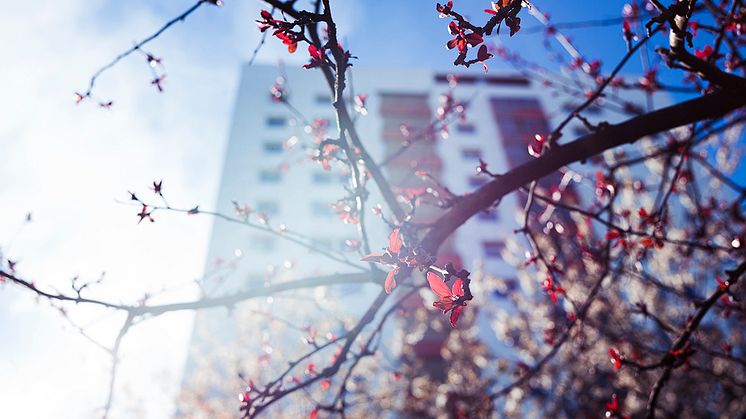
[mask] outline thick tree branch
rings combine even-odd
[[[746,105],[746,93],[738,94],[732,91],[721,91],[671,106],[636,117],[619,124],[611,125],[599,132],[587,135],[567,144],[553,147],[540,157],[522,165],[499,177],[462,199],[440,218],[421,241],[422,246],[432,253],[436,252],[442,242],[461,225],[480,211],[490,207],[495,201],[533,181],[540,179],[571,163],[582,162],[607,150],[635,142],[641,138],[691,123],[708,119],[721,117],[741,107]]]

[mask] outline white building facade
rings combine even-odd
[[[310,157],[319,146],[314,142],[315,128],[328,123],[326,137],[336,138],[335,114],[325,82],[319,70],[252,65],[244,68],[234,111],[216,211],[240,219],[244,216],[259,229],[215,218],[202,288],[206,296],[218,296],[318,275],[361,272],[365,268],[355,242],[360,240],[356,224],[345,224],[330,206],[348,194],[346,164],[336,161],[328,170]],[[295,357],[311,349],[308,340],[321,344],[349,330],[379,292],[381,285],[353,283],[260,297],[238,305],[233,311],[222,308],[197,311],[190,354],[185,371],[183,398],[176,416],[183,417],[234,417],[240,404],[236,396],[244,384],[237,372],[259,384],[272,379]],[[457,84],[452,93],[456,100],[467,104],[466,119],[456,118],[449,123],[447,139],[439,136],[402,154],[384,168],[396,186],[415,187],[407,184],[417,170],[426,170],[456,195],[471,192],[490,179],[475,172],[481,158],[493,173],[503,173],[531,158],[526,150],[535,134],[546,134],[556,119],[567,115],[567,104],[557,100],[550,89],[517,75],[485,75],[473,70],[456,77]],[[367,115],[355,114],[359,136],[375,161],[382,162],[401,145],[403,123],[413,132],[435,119],[441,96],[452,89],[453,76],[429,70],[369,69],[353,68],[349,88],[366,97]],[[494,211],[476,216],[459,229],[444,250],[446,259],[457,259],[467,270],[478,264],[486,272],[510,277],[515,268],[503,259],[504,242],[516,233],[523,201],[514,194],[507,196]],[[390,228],[369,210],[382,201],[372,180],[365,214],[373,252],[385,247]],[[310,400],[279,405],[289,417],[305,416],[315,403]],[[288,106],[273,99],[270,88],[282,77]],[[335,256],[335,261],[296,243],[303,243]],[[329,362],[326,353],[308,359],[322,366]],[[582,125],[573,123],[567,130],[575,135],[585,132]],[[289,374],[289,381],[315,371]],[[278,234],[262,231],[265,225]]]

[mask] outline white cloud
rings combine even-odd
[[[154,180],[164,178],[164,192],[173,205],[211,207],[219,180],[230,113],[241,60],[246,58],[254,42],[248,7],[229,5],[223,10],[205,8],[152,45],[153,51],[163,56],[168,75],[162,96],[153,89],[144,59],[135,55],[102,77],[94,94],[115,101],[112,111],[101,110],[95,103],[73,104],[73,91],[84,89],[91,72],[193,2],[181,1],[155,12],[147,2],[130,2],[119,11],[115,2],[67,1],[13,2],[0,16],[0,55],[4,56],[3,65],[0,135],[0,244],[8,257],[19,260],[18,273],[44,287],[66,288],[74,275],[90,280],[107,271],[105,284],[91,290],[90,295],[131,302],[146,293],[165,287],[181,287],[171,298],[185,299],[195,294],[190,282],[201,274],[212,219],[205,217],[189,217],[179,214],[156,214],[156,223],[136,225],[136,208],[114,202],[127,197],[126,189],[135,189],[144,197],[153,198],[146,188]],[[0,335],[4,346],[0,358],[0,402],[5,417],[24,418],[48,417],[69,418],[96,417],[105,400],[110,361],[104,352],[78,335],[63,318],[29,293],[6,285],[0,292]],[[134,328],[123,344],[122,372],[114,417],[130,417],[134,405],[146,412],[144,418],[169,416],[191,329],[189,313],[161,317]],[[90,335],[110,345],[122,318],[108,311],[71,306],[72,317],[81,325],[90,325]],[[33,212],[34,221],[15,234],[27,210]]]

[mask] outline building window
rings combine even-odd
[[[333,177],[330,173],[326,172],[322,172],[318,171],[320,172],[314,172],[312,176],[313,183],[318,184],[328,184],[332,182]]]
[[[469,179],[469,186],[476,188],[480,187],[488,182],[488,180],[487,176],[471,176]]]
[[[271,116],[266,119],[266,125],[269,127],[279,128],[280,127],[285,127],[287,124],[287,118],[283,116]]]
[[[267,141],[263,143],[263,150],[265,153],[272,154],[277,154],[282,152],[283,150],[283,143],[279,141]]]
[[[261,201],[257,203],[257,211],[265,214],[268,216],[276,216],[279,212],[279,205],[274,201]]]
[[[424,94],[404,93],[381,93],[381,102],[380,113],[385,118],[393,117],[398,118],[425,118],[429,119],[431,115],[431,109],[428,103],[428,95]]]
[[[498,217],[497,211],[495,209],[491,209],[487,211],[483,211],[479,212],[478,216],[477,216],[479,220],[484,221],[492,222],[497,221]]]
[[[514,294],[519,288],[517,279],[510,279],[498,280],[493,290],[493,296],[500,298],[504,298]]]
[[[573,129],[573,134],[578,137],[583,136],[590,134],[590,131],[586,128],[582,126],[575,126]]]
[[[474,124],[470,123],[460,123],[456,125],[457,132],[467,134],[472,134],[476,132],[476,127]]]
[[[324,202],[313,202],[311,205],[311,209],[313,217],[319,217],[330,218],[334,216],[334,212],[329,204]]]
[[[311,240],[315,246],[321,247],[328,250],[333,249],[333,245],[334,241],[331,237],[317,237]]]
[[[482,243],[483,251],[484,255],[488,258],[501,258],[502,253],[505,247],[504,243],[500,241],[487,241]]]
[[[277,170],[261,170],[259,173],[259,178],[261,182],[266,183],[276,183],[281,181],[281,173]]]
[[[250,245],[253,251],[265,253],[269,253],[275,250],[276,246],[276,240],[271,237],[255,237],[250,240]]]
[[[482,158],[481,151],[480,149],[474,148],[466,148],[462,149],[462,156],[464,159],[477,160],[481,159]]]
[[[526,150],[527,145],[531,142],[536,134],[550,132],[547,121],[539,101],[533,98],[508,97],[504,98],[490,98],[493,116],[497,124],[503,147],[505,151],[509,168],[518,166],[532,159]]]
[[[315,103],[321,105],[327,105],[331,104],[331,97],[327,94],[319,94],[315,96]]]

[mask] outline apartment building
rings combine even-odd
[[[336,136],[335,117],[326,85],[320,71],[257,65],[244,67],[237,96],[216,207],[218,212],[270,227],[277,235],[216,218],[202,284],[204,295],[213,296],[324,274],[356,272],[360,264],[358,225],[344,222],[334,204],[349,194],[347,169],[339,161],[328,168],[313,159],[319,138]],[[377,162],[385,162],[384,171],[398,192],[433,186],[415,173],[423,170],[455,194],[469,193],[489,180],[476,172],[481,158],[493,173],[502,173],[532,158],[526,149],[537,133],[547,133],[554,120],[567,114],[568,103],[557,100],[550,89],[517,75],[486,75],[473,71],[455,75],[422,69],[368,69],[355,67],[349,80],[351,94],[366,95],[366,114],[355,113],[357,129],[366,148]],[[242,385],[235,371],[258,382],[271,378],[295,356],[308,349],[308,339],[324,342],[328,337],[344,335],[380,291],[380,285],[355,283],[256,298],[229,311],[223,308],[197,311],[178,416],[218,417],[221,408],[232,418],[239,406],[236,389]],[[502,258],[506,239],[514,235],[524,198],[512,194],[496,207],[469,220],[442,248],[438,258],[469,268],[477,264],[486,272],[509,277],[515,268]],[[449,117],[448,130],[437,129],[402,151],[401,146],[415,133],[424,133],[436,118],[443,95],[450,93],[452,99],[466,107],[466,118]],[[391,228],[369,209],[382,201],[376,187],[370,182],[366,216],[373,250],[385,247]],[[433,333],[422,337],[416,350],[436,363],[443,334]],[[417,210],[416,221],[432,221],[442,210],[435,205],[426,205]],[[278,405],[289,415],[306,415],[310,405],[296,402]],[[278,87],[287,103],[276,100],[270,89],[282,79]],[[583,125],[575,124],[568,129],[575,134],[584,133]],[[499,351],[500,345],[492,335],[484,340]],[[394,357],[401,343],[392,343],[389,351]],[[313,252],[297,242],[322,250],[324,254]],[[397,330],[388,330],[386,336],[395,336]],[[318,357],[321,366],[329,357]],[[562,182],[559,177],[544,182]]]

